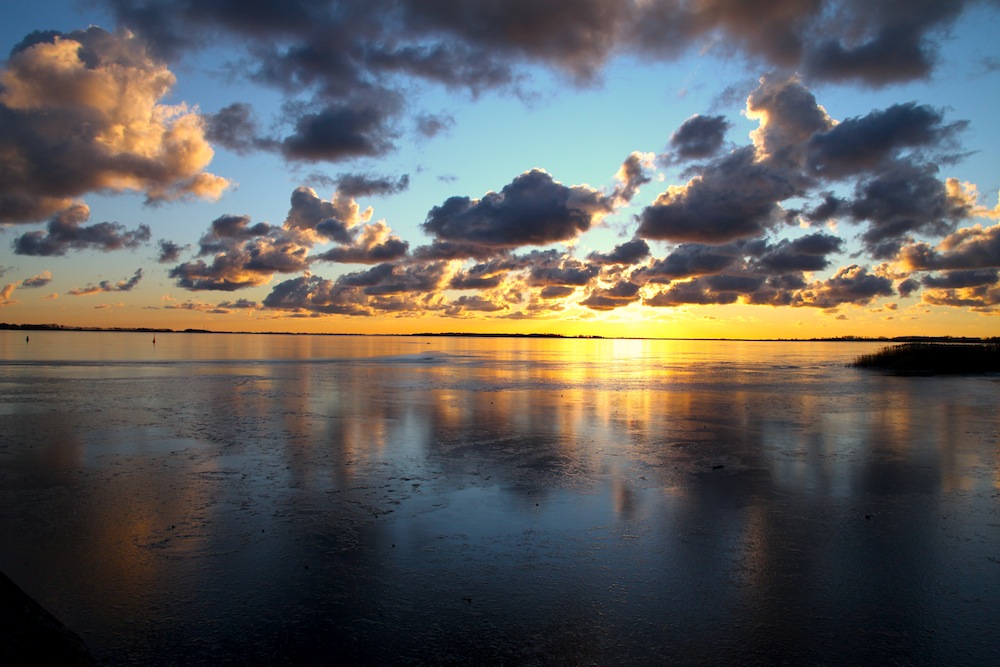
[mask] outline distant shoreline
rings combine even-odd
[[[0,323],[0,330],[33,331],[68,331],[125,333],[214,334],[310,336],[445,337],[468,338],[511,338],[589,340],[675,340],[708,341],[775,342],[862,342],[885,343],[979,343],[998,340],[993,338],[947,336],[917,336],[871,337],[854,336],[797,338],[723,338],[647,337],[613,337],[594,335],[567,335],[548,333],[487,333],[465,332],[424,332],[407,334],[353,333],[327,332],[273,332],[219,331],[189,328],[180,330],[150,327],[83,327],[54,324],[22,324]]]

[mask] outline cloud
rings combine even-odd
[[[334,180],[338,193],[344,196],[353,198],[366,196],[399,194],[409,188],[409,176],[405,174],[394,180],[384,176],[377,176],[370,174],[341,174]]]
[[[301,271],[308,267],[308,247],[293,239],[288,239],[278,233],[273,235],[255,237],[238,241],[214,254],[211,264],[201,259],[186,262],[171,269],[168,274],[179,287],[192,290],[214,290],[229,291],[266,284],[276,272],[287,273]],[[202,253],[211,254],[206,250],[213,246],[203,238]]]
[[[351,244],[338,247],[312,256],[311,261],[325,261],[343,263],[375,264],[394,261],[405,257],[409,248],[409,244],[393,234],[387,225],[382,222],[362,226]]]
[[[82,225],[90,218],[90,208],[85,204],[77,203],[58,213],[49,220],[45,231],[28,232],[14,239],[12,246],[16,254],[34,256],[63,256],[70,250],[96,250],[107,252],[123,249],[133,250],[148,242],[152,233],[147,225],[141,225],[135,230],[128,230],[121,224],[109,222],[96,223],[92,225]]]
[[[667,288],[643,300],[644,305],[652,307],[675,307],[685,305],[723,305],[735,303],[739,298],[739,293],[734,291],[715,291],[707,282],[709,278],[696,278],[690,281],[674,283]]]
[[[599,192],[586,186],[566,186],[556,181],[544,171],[535,169],[518,176],[498,193],[490,191],[480,199],[456,196],[431,210],[422,226],[423,230],[435,237],[435,242],[452,243],[462,246],[484,246],[495,251],[530,245],[542,245],[573,240],[614,209],[611,201]]]
[[[644,284],[648,282],[659,283],[667,283],[693,277],[718,274],[734,266],[741,260],[742,248],[735,244],[717,246],[695,243],[677,245],[665,258],[655,259],[646,266],[639,269],[632,274],[632,279]]]
[[[141,268],[136,270],[135,274],[130,278],[119,281],[115,283],[106,280],[94,285],[81,288],[73,288],[66,293],[73,296],[82,296],[100,293],[115,292],[125,292],[130,291],[137,286],[143,276],[143,272]]]
[[[876,168],[886,163],[888,159],[896,157],[902,148],[936,147],[967,126],[965,122],[943,123],[943,111],[912,102],[904,104],[897,104],[883,110],[876,110],[864,116],[846,119],[826,131],[816,133],[808,139],[808,167],[814,175],[830,178],[840,178]]]
[[[792,305],[816,307],[827,309],[846,304],[867,305],[877,297],[894,295],[892,282],[888,277],[872,274],[863,266],[851,265],[839,269],[832,277],[822,281],[817,281],[798,292]]]
[[[908,270],[963,270],[996,268],[1000,267],[1000,224],[985,228],[977,225],[959,230],[945,237],[936,248],[924,242],[908,244],[901,249],[899,256],[900,263]]]
[[[239,154],[246,154],[255,150],[277,150],[279,146],[275,140],[260,136],[257,123],[250,104],[238,102],[224,107],[214,114],[209,114],[204,117],[206,126],[205,136],[207,140]]]
[[[854,200],[845,203],[844,209],[853,221],[866,223],[867,229],[861,236],[873,258],[883,259],[893,257],[910,235],[917,233],[939,236],[953,231],[957,224],[974,212],[975,202],[956,180],[948,179],[943,182],[937,177],[937,168],[933,165],[896,164],[857,184]]]
[[[261,307],[257,302],[244,299],[233,301],[223,301],[217,304],[212,304],[204,302],[192,300],[176,303],[166,303],[162,308],[170,310],[181,310],[199,312],[210,314],[226,315],[238,310],[256,310]]]
[[[0,74],[0,148],[6,167],[0,174],[0,222],[30,222],[44,219],[70,206],[74,198],[89,192],[141,191],[152,204],[188,197],[218,198],[230,182],[203,170],[213,158],[202,117],[182,104],[168,105],[160,103],[176,80],[166,66],[148,54],[139,40],[127,34],[112,34],[93,27],[67,34],[37,32],[17,46]]]
[[[667,157],[671,161],[702,159],[714,156],[722,146],[726,132],[731,126],[724,116],[710,116],[694,115],[686,120],[671,136],[668,147],[669,152]]]
[[[612,197],[617,205],[622,205],[630,202],[639,191],[639,187],[653,180],[647,171],[654,165],[654,155],[650,153],[632,152],[626,159],[616,174],[616,178],[621,184],[615,191]]]
[[[450,114],[445,113],[435,114],[428,114],[418,114],[415,119],[415,124],[417,133],[426,138],[431,138],[450,131],[456,124],[454,117]]]
[[[762,236],[770,226],[783,218],[778,202],[795,195],[797,191],[784,173],[756,160],[753,147],[744,147],[733,152],[709,166],[705,171],[682,186],[671,186],[640,214],[637,235],[643,238],[676,242],[727,243],[738,239]]]
[[[615,283],[613,287],[594,289],[580,304],[593,310],[606,311],[625,306],[638,301],[640,297],[638,284],[627,281]]]
[[[370,207],[362,211],[360,207],[351,196],[337,192],[329,201],[321,199],[312,188],[300,187],[294,190],[291,196],[291,207],[286,217],[284,225],[287,229],[294,229],[313,232],[325,238],[334,240],[339,243],[348,244],[353,241],[352,228],[358,224],[370,220],[373,212]]]
[[[801,217],[812,222],[826,222],[841,216],[866,227],[861,237],[866,250],[874,259],[888,259],[916,235],[945,235],[970,216],[985,214],[976,204],[975,187],[950,179],[940,179],[937,165],[948,162],[948,150],[956,149],[956,135],[967,125],[962,121],[945,123],[942,111],[913,103],[889,107],[837,124],[796,76],[767,75],[747,98],[746,116],[759,124],[750,134],[752,145],[740,147],[701,166],[686,185],[672,185],[639,214],[638,237],[681,243],[724,244],[740,240],[759,239],[782,224],[793,224]],[[827,188],[848,178],[855,179],[853,197],[842,197]],[[822,201],[803,211],[783,208],[784,202],[795,197],[811,203],[817,195]]]
[[[264,308],[294,311],[304,311],[322,314],[355,315],[371,315],[372,311],[363,305],[364,301],[360,288],[345,286],[317,276],[302,276],[277,284],[263,302]]]
[[[927,290],[922,295],[923,302],[931,305],[967,308],[975,312],[988,313],[992,314],[997,312],[996,306],[1000,306],[1000,287],[994,284],[962,289],[938,290]]]
[[[774,167],[786,167],[794,173],[799,171],[805,146],[815,134],[826,131],[834,126],[834,122],[809,89],[805,87],[797,76],[766,75],[760,79],[760,85],[748,96],[746,104],[746,117],[758,121],[759,126],[749,134],[756,150],[756,160],[770,164]]]
[[[528,284],[534,286],[549,286],[553,285],[568,286],[583,286],[588,284],[599,275],[600,270],[599,266],[588,264],[571,257],[560,256],[555,253],[536,253],[529,258],[533,260],[528,273]]]
[[[14,305],[20,302],[12,297],[13,293],[20,283],[18,282],[6,284],[0,291],[0,307]]]
[[[249,43],[260,62],[260,75],[286,78],[298,85],[314,83],[330,91],[402,74],[475,90],[500,85],[513,79],[512,67],[527,62],[546,64],[582,81],[593,80],[610,56],[623,52],[670,59],[692,50],[738,53],[771,66],[808,71],[813,76],[839,80],[858,80],[877,85],[926,76],[933,65],[937,38],[970,3],[957,0],[879,3],[786,1],[762,5],[725,2],[675,3],[634,3],[623,0],[564,0],[548,2],[466,2],[459,0],[312,2],[199,3],[192,0],[149,0],[140,5],[122,0],[106,0],[119,19],[151,40],[160,53],[172,53],[225,35],[232,42]],[[261,49],[260,44],[282,44],[284,48]]]
[[[294,132],[283,139],[280,148],[286,158],[311,162],[324,161],[335,161],[364,156],[372,157],[386,154],[394,148],[392,141],[395,133],[388,125],[399,103],[391,99],[385,99],[376,104],[331,104],[318,111],[301,115],[295,122]]]
[[[849,21],[840,29],[824,35],[817,33],[819,37],[803,59],[804,70],[816,77],[837,81],[859,80],[875,86],[928,77],[935,63],[936,50],[932,35],[941,33],[954,21],[968,3],[957,0],[921,0],[915,1],[894,0],[889,2],[869,3],[843,3],[837,5],[827,25],[834,26],[838,21]]]
[[[52,279],[52,275],[50,271],[43,271],[43,272],[33,277],[21,281],[21,286],[25,288],[36,288],[43,287],[49,284]]]
[[[158,242],[159,251],[157,257],[157,263],[175,263],[180,257],[181,253],[187,250],[190,247],[186,245],[180,245],[168,240],[161,239]]]
[[[278,273],[296,273],[308,270],[312,262],[319,261],[362,263],[377,263],[395,260],[406,255],[409,245],[391,233],[385,223],[363,224],[373,216],[371,206],[363,211],[354,199],[337,192],[330,200],[321,199],[312,188],[299,187],[292,192],[288,214],[281,227],[262,222],[254,224],[248,215],[223,215],[213,221],[208,232],[201,238],[196,259],[176,266],[167,274],[183,289],[232,291],[266,284]],[[333,241],[341,246],[315,255],[310,254],[316,245]]]
[[[1000,280],[1000,272],[996,269],[980,269],[976,270],[960,270],[950,271],[942,275],[929,275],[924,277],[923,284],[931,288],[946,289],[954,289],[976,287],[987,285],[996,285]]]
[[[622,244],[616,245],[612,251],[608,253],[593,252],[587,255],[587,261],[599,265],[634,265],[650,256],[650,247],[644,239],[634,239]]]
[[[766,273],[812,272],[824,270],[830,265],[828,255],[843,251],[843,240],[836,236],[820,232],[811,234],[792,240],[784,239],[768,247],[754,259],[754,265]]]

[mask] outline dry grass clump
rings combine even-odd
[[[903,374],[968,374],[1000,372],[1000,343],[996,342],[973,344],[939,343],[906,343],[884,348],[874,353],[860,356],[851,365],[855,367],[891,370]]]

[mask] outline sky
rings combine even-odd
[[[759,338],[1000,334],[1000,132],[995,115],[1000,103],[1000,3],[995,0],[377,0],[330,2],[322,0],[6,0],[0,14],[0,322],[76,326],[342,333],[492,332],[608,336]]]

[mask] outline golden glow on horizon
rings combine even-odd
[[[8,317],[0,310],[0,322],[19,324],[55,324],[74,327],[125,328],[203,329],[213,331],[372,334],[456,333],[493,334],[548,334],[618,338],[800,338],[852,336],[868,337],[913,335],[996,336],[996,318],[953,308],[916,303],[894,309],[886,304],[867,307],[842,307],[833,313],[814,308],[777,308],[739,304],[719,306],[690,306],[654,309],[635,305],[607,312],[582,311],[585,317],[541,317],[533,319],[507,319],[495,317],[389,316],[356,317],[344,316],[297,317],[277,312],[241,309],[222,314],[193,310],[144,307],[138,297],[124,292],[114,301],[94,303],[95,297],[22,302],[17,319]]]

